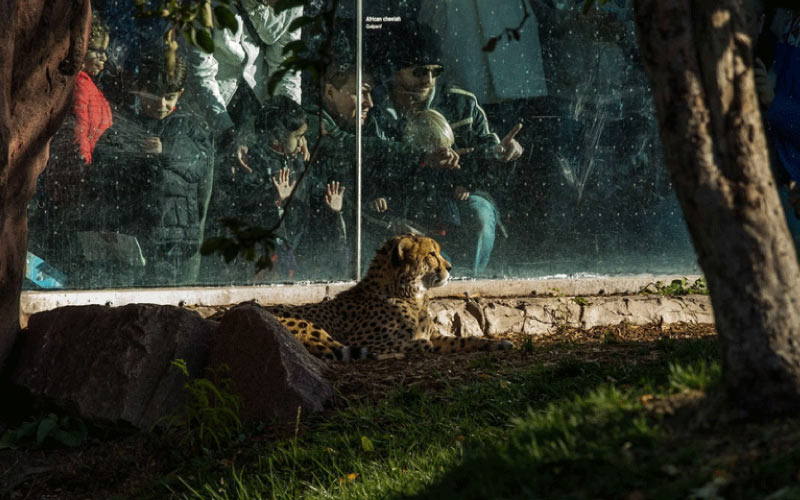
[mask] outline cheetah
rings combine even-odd
[[[439,244],[431,238],[417,235],[401,235],[389,239],[377,251],[364,278],[353,287],[328,300],[318,303],[294,306],[281,305],[265,307],[297,338],[302,342],[311,354],[324,359],[346,361],[368,357],[375,358],[402,357],[411,352],[425,353],[486,350],[503,350],[511,348],[510,341],[476,337],[459,337],[443,336],[438,333],[428,312],[429,289],[445,285],[450,277],[451,264],[442,257]]]

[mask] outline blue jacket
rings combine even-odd
[[[800,47],[783,41],[778,43],[775,56],[774,71],[776,79],[775,86],[775,97],[767,113],[767,119],[770,126],[770,132],[774,148],[782,166],[793,180],[800,182]]]

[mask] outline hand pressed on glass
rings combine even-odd
[[[380,213],[385,212],[388,208],[388,203],[385,197],[381,197],[373,200],[370,203],[371,208],[376,212]]]
[[[326,187],[325,204],[334,212],[340,212],[342,208],[343,194],[346,188],[340,185],[339,181],[333,181],[328,183]]]
[[[465,187],[461,186],[456,186],[454,190],[453,195],[454,199],[461,201],[465,201],[470,197],[470,193]]]
[[[296,184],[296,181],[290,181],[291,172],[290,168],[286,167],[279,171],[278,177],[272,177],[272,181],[275,188],[277,197],[276,201],[280,203],[289,197]]]

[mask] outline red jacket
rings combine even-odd
[[[73,107],[76,120],[74,131],[74,141],[79,148],[80,154],[87,164],[92,163],[92,153],[99,138],[112,124],[112,117],[110,105],[104,96],[86,72],[80,71],[76,79]]]

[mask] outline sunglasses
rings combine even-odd
[[[413,69],[412,74],[413,76],[418,78],[426,76],[430,74],[432,78],[436,78],[442,74],[445,69],[441,66],[433,67],[419,66]]]

